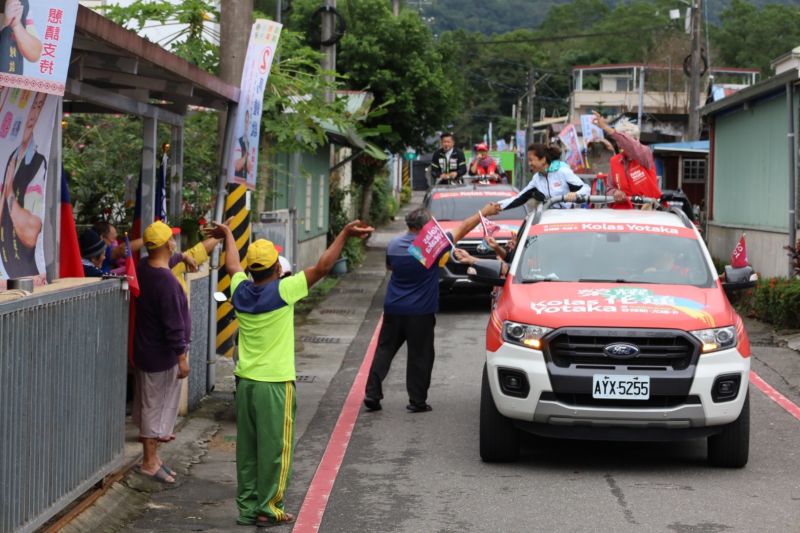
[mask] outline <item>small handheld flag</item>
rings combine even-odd
[[[442,229],[433,217],[423,227],[419,232],[417,236],[408,249],[409,253],[423,264],[426,269],[430,269],[437,261],[447,249],[454,246],[447,235]]]
[[[748,261],[746,245],[745,240],[745,236],[743,233],[739,240],[732,253],[731,258],[731,266],[734,268],[742,268],[748,266]]]
[[[138,278],[135,267],[135,263],[132,254],[128,237],[127,234],[125,238],[126,244],[126,276],[130,292],[137,298],[140,294],[140,287],[138,282]]]

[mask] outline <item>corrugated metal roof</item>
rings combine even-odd
[[[786,83],[793,83],[800,79],[800,71],[797,69],[791,69],[783,73],[741,90],[730,96],[721,99],[706,105],[700,109],[702,115],[713,115],[725,110],[742,104],[748,101],[760,98],[771,93],[779,93],[785,90]]]
[[[708,153],[710,144],[708,140],[701,141],[678,142],[668,143],[659,143],[650,145],[650,148],[655,152],[674,152],[697,153]]]

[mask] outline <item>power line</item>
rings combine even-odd
[[[468,43],[480,45],[495,45],[525,43],[548,42],[556,42],[565,40],[569,40],[585,38],[616,36],[620,34],[621,30],[610,32],[601,32],[582,34],[542,37],[536,37],[521,39],[495,40],[478,41],[466,40],[458,41],[462,43]],[[640,28],[635,31],[639,32],[646,32],[666,29],[670,29],[670,26],[655,26],[651,27]]]

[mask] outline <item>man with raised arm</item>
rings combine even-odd
[[[346,225],[315,265],[283,279],[278,252],[272,242],[260,238],[249,245],[246,256],[246,269],[242,266],[234,236],[228,226],[219,223],[205,230],[207,237],[222,238],[225,242],[225,266],[231,278],[231,299],[239,324],[239,357],[235,372],[239,379],[236,393],[237,441],[236,451],[238,524],[268,526],[293,523],[296,517],[284,511],[284,499],[292,467],[296,403],[295,397],[294,304],[308,295],[308,289],[328,274],[339,257],[348,237],[367,238],[374,230],[357,220]]]

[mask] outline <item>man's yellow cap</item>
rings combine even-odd
[[[180,233],[180,228],[172,228],[166,224],[160,221],[156,221],[148,226],[144,231],[143,236],[144,243],[148,250],[153,250],[166,244],[173,235]]]
[[[246,257],[248,269],[252,271],[258,271],[265,270],[273,266],[278,259],[279,254],[274,244],[270,241],[263,239],[259,239],[249,244]]]

